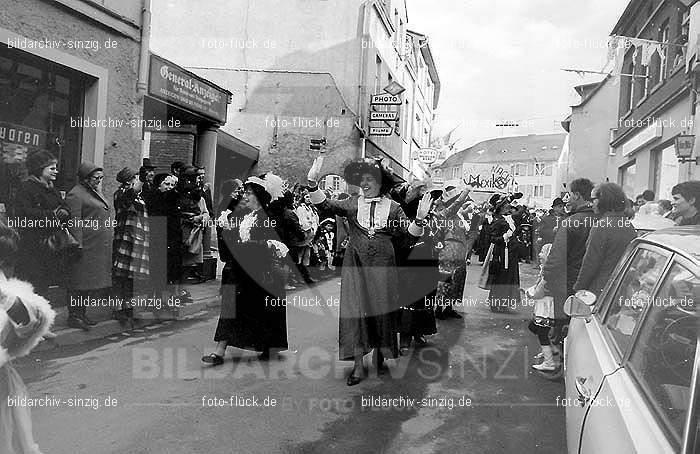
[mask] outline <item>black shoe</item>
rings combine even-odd
[[[67,319],[67,325],[72,328],[80,329],[84,331],[90,331],[90,326],[81,318],[75,317],[77,316],[69,316]]]
[[[422,335],[417,335],[419,336],[414,336],[414,339],[415,345],[420,347],[423,346],[427,345],[428,342],[426,340]]]
[[[211,353],[210,355],[202,357],[202,362],[216,366],[220,365],[224,363],[224,357],[216,354],[215,353]]]
[[[459,314],[459,313],[452,309],[449,309],[444,311],[444,317],[449,318],[461,319],[464,317],[463,316]]]
[[[262,348],[262,352],[258,357],[258,359],[261,361],[266,361],[270,360],[271,356],[271,353],[269,348],[264,348],[263,350]]]
[[[353,369],[353,370],[349,376],[348,375],[347,380],[346,382],[348,386],[354,386],[358,384],[362,381],[363,377],[355,375],[355,369]]]
[[[436,311],[435,314],[435,318],[439,320],[444,320],[447,318],[445,314],[445,311]]]
[[[317,283],[318,282],[314,279],[310,277],[305,279],[304,278],[305,283],[310,285],[313,284]]]

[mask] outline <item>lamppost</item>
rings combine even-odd
[[[695,162],[695,165],[700,165],[700,156],[692,157],[695,141],[695,136],[687,134],[680,134],[674,138],[675,151],[679,163],[688,163]],[[692,166],[688,165],[688,180],[692,180]]]

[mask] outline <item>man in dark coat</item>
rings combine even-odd
[[[574,293],[573,289],[577,279],[586,250],[586,243],[595,218],[592,203],[591,193],[594,187],[593,183],[589,179],[581,178],[571,182],[569,189],[569,200],[567,205],[570,210],[570,217],[561,220],[556,232],[552,247],[543,269],[543,277],[554,299],[554,309],[555,323],[550,332],[550,340],[553,345],[561,345],[568,329],[569,317],[563,312],[563,305],[568,296]]]

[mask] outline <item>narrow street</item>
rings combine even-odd
[[[563,408],[556,406],[556,397],[563,394],[563,384],[541,379],[529,366],[538,342],[525,328],[532,308],[520,307],[511,314],[494,314],[482,303],[487,294],[474,285],[480,268],[473,264],[469,270],[470,293],[475,301],[457,309],[465,314],[463,319],[439,321],[439,333],[429,338],[429,345],[390,363],[390,375],[371,376],[353,389],[344,384],[352,363],[337,361],[337,307],[288,307],[288,326],[291,351],[281,359],[261,364],[253,354],[229,349],[225,364],[214,369],[203,366],[199,358],[210,351],[217,317],[215,310],[195,320],[170,322],[84,345],[44,351],[16,362],[32,397],[53,399],[57,405],[32,409],[36,441],[52,454],[95,453],[349,453],[560,452],[565,443]],[[318,296],[322,302],[331,301],[339,294],[339,278],[330,279],[309,289],[288,294],[300,301]],[[523,286],[535,279],[533,265],[521,264]],[[379,398],[398,399],[381,408]],[[416,399],[411,407],[407,399]]]

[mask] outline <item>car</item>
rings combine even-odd
[[[698,369],[700,364],[700,318],[700,226],[670,228],[650,232],[632,241],[600,295],[583,292],[567,300],[564,309],[571,319],[564,347],[564,370],[566,395],[556,403],[566,406],[567,447],[570,454],[641,453],[700,453],[700,439],[698,423],[699,399]]]

